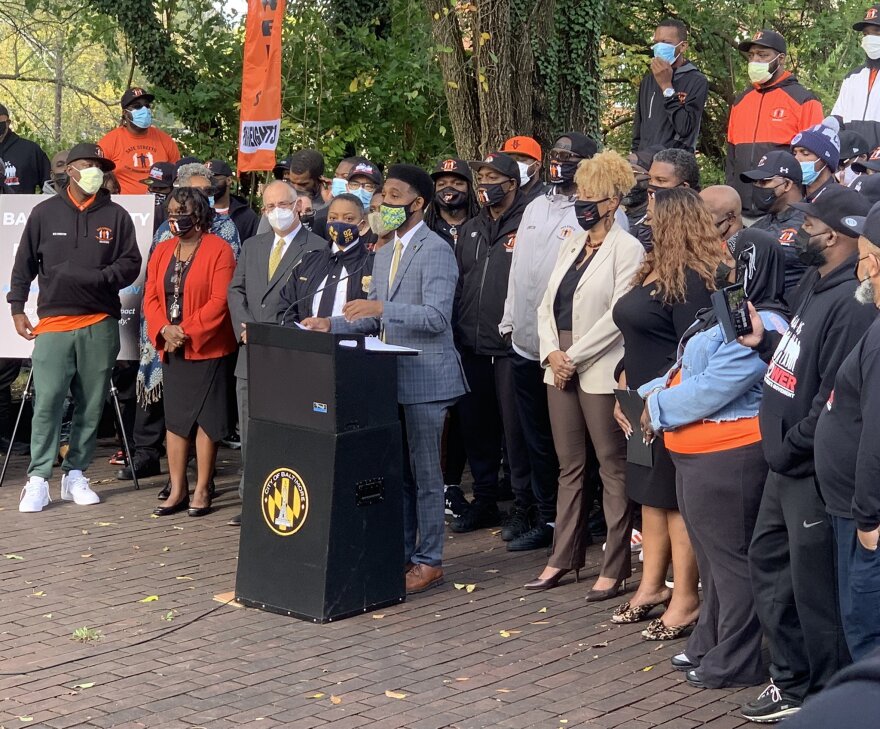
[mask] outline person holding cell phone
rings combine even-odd
[[[687,682],[698,687],[714,688],[755,685],[763,681],[766,673],[761,656],[762,635],[749,575],[748,550],[755,524],[768,467],[762,451],[758,414],[766,365],[757,353],[733,339],[727,340],[713,308],[702,310],[682,338],[676,362],[668,372],[638,388],[646,401],[641,423],[643,437],[650,441],[661,431],[675,467],[678,501],[698,562],[704,597],[700,617],[683,652],[672,659],[674,668],[686,671]],[[767,329],[783,332],[788,326],[788,310],[784,300],[785,254],[768,233],[745,229],[727,243],[736,264],[728,274],[728,283],[739,283]]]

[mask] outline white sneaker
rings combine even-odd
[[[62,476],[61,491],[61,498],[66,501],[72,501],[78,505],[92,505],[100,503],[100,497],[89,487],[89,480],[82,475],[74,476],[68,473]]]
[[[26,484],[21,493],[19,507],[19,511],[28,513],[41,512],[43,508],[49,504],[51,500],[49,496],[48,483],[45,479],[31,478]]]

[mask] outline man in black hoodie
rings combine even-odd
[[[141,260],[131,216],[102,189],[104,174],[116,167],[96,144],[80,143],[70,151],[67,162],[68,186],[33,209],[21,238],[11,276],[8,298],[17,334],[28,340],[36,339],[32,356],[35,396],[31,438],[31,461],[19,508],[23,512],[38,512],[49,503],[48,484],[57,452],[64,400],[70,390],[74,395],[75,411],[68,452],[62,464],[61,498],[80,505],[97,504],[100,500],[83,474],[89,466],[94,453],[98,427],[112,371],[119,349],[120,290],[134,282],[140,272]],[[41,321],[34,327],[24,310],[34,278],[38,278],[39,288],[37,311]]]
[[[43,183],[50,177],[51,169],[49,159],[43,150],[37,143],[23,138],[11,131],[9,113],[7,107],[0,103],[0,159],[5,165],[5,182],[0,176],[0,183],[3,183],[3,191],[8,193],[35,194]]]
[[[640,84],[633,128],[632,153],[658,145],[662,149],[673,147],[695,151],[708,90],[708,79],[684,57],[688,47],[688,32],[684,23],[676,19],[664,19],[657,27],[654,34],[652,47],[653,57],[650,70],[643,78]]]
[[[765,332],[757,316],[752,317],[754,332],[739,342],[756,348],[770,366],[764,380],[763,397],[759,414],[764,454],[770,467],[749,553],[757,611],[770,647],[772,684],[755,700],[743,706],[743,716],[754,722],[776,721],[798,711],[805,697],[822,689],[834,673],[849,662],[837,601],[832,528],[817,488],[813,447],[817,421],[829,398],[839,366],[870,324],[874,315],[854,299],[856,284],[853,274],[858,257],[856,236],[841,222],[845,217],[865,215],[871,206],[857,193],[841,186],[829,186],[810,203],[794,203],[807,215],[798,239],[803,262],[811,267],[793,296],[791,325],[784,335]]]
[[[465,447],[474,481],[474,501],[451,525],[452,531],[465,532],[500,524],[500,516],[497,506],[499,472],[503,441],[510,462],[512,491],[531,497],[531,480],[526,449],[516,410],[512,370],[506,343],[499,332],[499,325],[503,315],[511,263],[517,232],[527,202],[519,188],[520,170],[516,161],[505,153],[489,154],[485,160],[472,163],[481,211],[462,226],[455,252],[460,271],[453,316],[455,337],[470,390],[458,403]]]

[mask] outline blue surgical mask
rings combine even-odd
[[[152,113],[150,109],[146,107],[139,108],[130,110],[131,120],[134,125],[142,129],[146,129],[150,127],[152,123]]]
[[[334,197],[338,196],[347,192],[347,186],[346,188],[347,181],[342,178],[334,177],[331,184],[331,192]]]
[[[821,168],[817,170],[816,167],[817,162],[815,159],[810,161],[803,161],[800,163],[802,174],[803,184],[807,186],[813,183],[818,178]]]
[[[214,195],[209,195],[208,198],[208,202],[209,206],[213,208],[215,204],[215,199]]]
[[[364,190],[362,187],[358,189],[351,192],[350,194],[352,194],[360,200],[365,210],[369,208],[370,203],[374,193]]]
[[[675,45],[663,42],[658,42],[652,46],[653,53],[655,58],[659,58],[671,64],[675,63],[679,56],[676,54],[676,50],[680,44]]]

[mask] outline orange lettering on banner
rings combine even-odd
[[[281,77],[282,31],[286,0],[248,0],[241,99],[241,120],[239,140],[238,172],[271,170],[275,164],[275,151],[279,140],[281,113]]]

